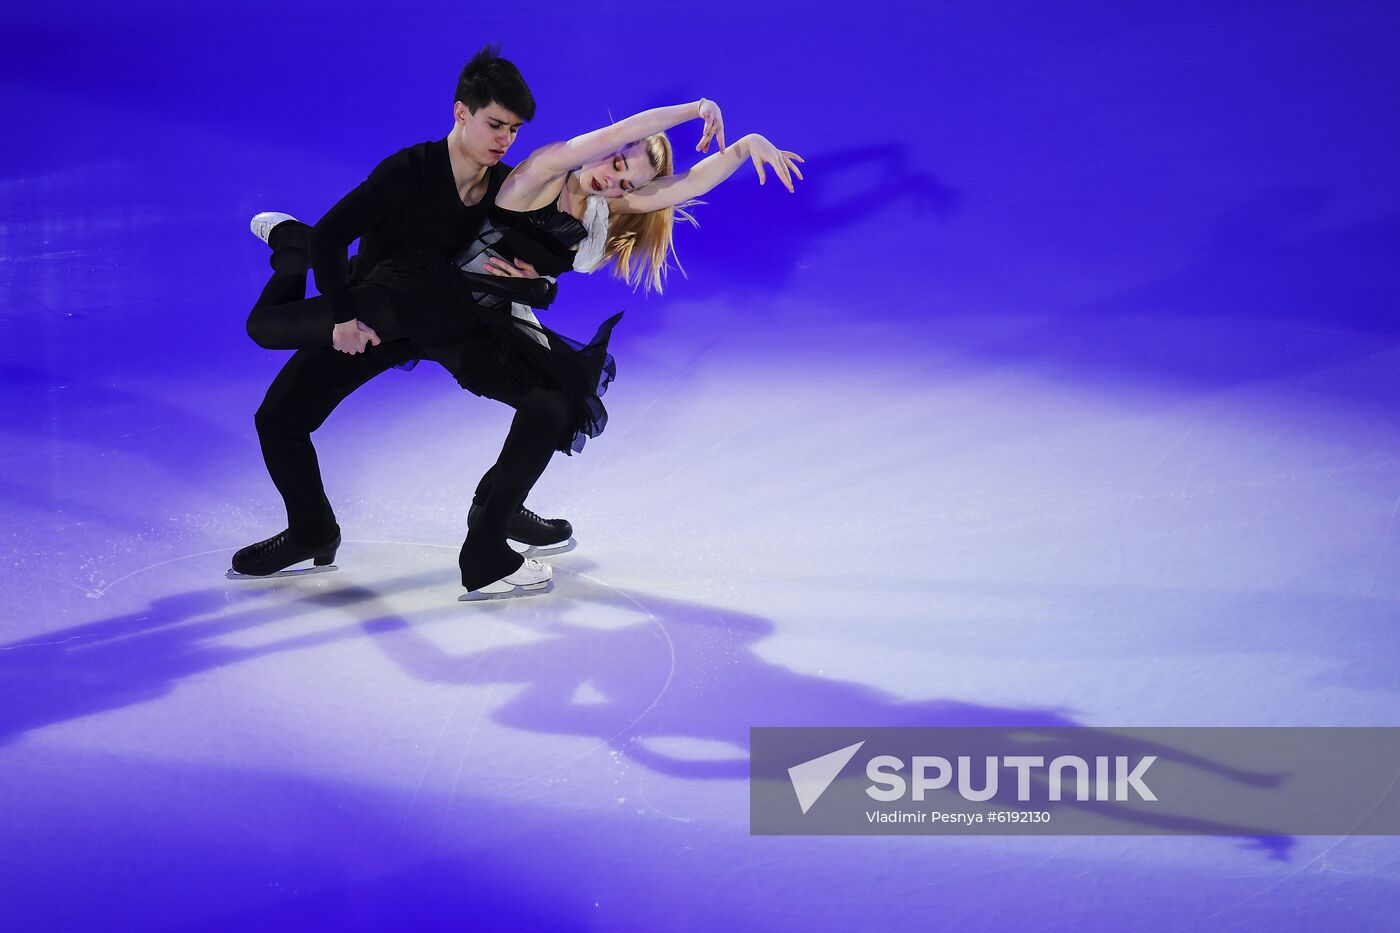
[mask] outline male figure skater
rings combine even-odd
[[[343,399],[378,374],[416,358],[415,346],[409,341],[385,341],[358,320],[351,287],[381,261],[399,253],[427,249],[452,257],[469,243],[511,167],[501,162],[524,122],[534,118],[535,102],[519,70],[489,45],[470,60],[460,75],[454,105],[454,126],[447,139],[409,147],[387,158],[310,229],[285,213],[258,214],[252,231],[274,247],[272,288],[285,287],[278,264],[292,254],[300,266],[285,271],[303,290],[307,255],[320,290],[330,303],[333,326],[331,346],[298,350],[275,378],[254,418],[268,472],[286,505],[289,527],[275,536],[239,550],[232,559],[234,573],[266,577],[310,558],[318,566],[332,564],[342,536],[324,487],[311,436]],[[508,536],[538,549],[565,549],[573,531],[566,520],[544,520],[522,506],[509,520]],[[489,469],[476,490],[473,509],[489,495],[493,476]],[[359,237],[360,250],[353,264],[348,260],[348,246]],[[522,275],[534,273],[522,264]]]

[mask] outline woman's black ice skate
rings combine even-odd
[[[241,579],[297,576],[337,570],[333,562],[342,538],[339,533],[327,544],[310,548],[298,544],[290,536],[289,531],[284,530],[275,536],[240,549],[232,558],[232,568],[225,575],[230,579]],[[307,560],[313,560],[313,567],[291,570],[285,569]]]
[[[572,525],[565,519],[545,519],[522,506],[508,519],[507,536],[510,541],[525,546],[522,552],[525,557],[560,554],[571,551],[577,546],[572,536]],[[469,529],[479,515],[480,506],[474,503],[469,511],[468,520]]]

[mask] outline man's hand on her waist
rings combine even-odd
[[[358,354],[364,352],[367,345],[379,346],[381,341],[375,330],[369,326],[357,320],[346,321],[333,326],[332,345],[336,350],[350,354]]]
[[[485,270],[494,275],[524,278],[538,278],[539,274],[533,265],[520,259],[515,259],[512,263],[500,257],[491,256],[486,261]]]

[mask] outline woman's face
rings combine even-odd
[[[579,179],[586,194],[595,194],[610,198],[618,197],[644,185],[653,180],[656,173],[647,156],[643,142],[634,142],[607,157],[581,167]]]

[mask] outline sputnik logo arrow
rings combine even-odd
[[[788,768],[788,772],[803,814],[807,813],[863,745],[863,741]]]

